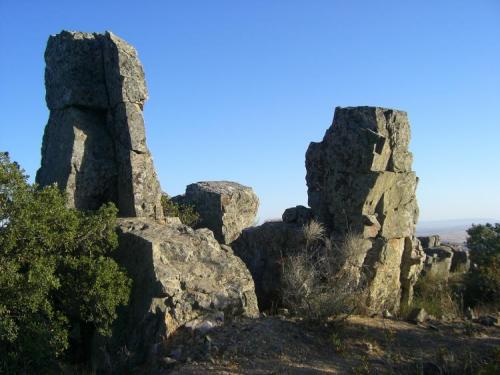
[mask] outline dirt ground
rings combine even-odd
[[[500,346],[500,327],[484,327],[476,323],[461,321],[445,323],[434,321],[418,325],[398,320],[353,316],[340,325],[320,326],[281,316],[273,316],[257,319],[241,319],[226,323],[204,334],[183,334],[170,341],[171,356],[159,359],[160,374],[447,374],[476,374],[488,363],[499,360]]]

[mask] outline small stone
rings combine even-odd
[[[424,308],[416,308],[412,310],[413,311],[409,314],[408,319],[409,321],[416,324],[423,323],[426,319],[427,321],[428,315]]]
[[[480,324],[486,326],[498,326],[499,324],[499,320],[497,316],[491,315],[482,315],[484,316],[479,316],[475,321]]]
[[[161,364],[165,367],[170,367],[176,364],[178,361],[176,359],[166,356],[168,357],[163,357],[161,360]]]
[[[466,311],[465,312],[465,317],[469,320],[473,320],[477,318],[477,317],[474,311],[471,307],[467,307]]]

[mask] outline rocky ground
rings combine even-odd
[[[443,322],[431,321],[418,325],[398,320],[353,316],[342,324],[320,327],[282,316],[272,316],[258,319],[238,319],[203,334],[181,333],[170,342],[171,356],[160,359],[159,374],[477,374],[480,368],[495,360],[500,361],[500,327],[488,327],[467,321]],[[144,368],[140,371],[152,371]]]

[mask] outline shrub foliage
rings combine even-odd
[[[161,201],[164,215],[167,217],[179,217],[179,218],[183,224],[194,227],[199,221],[200,217],[194,206],[186,204],[179,204],[172,201],[168,195],[162,194]]]
[[[27,177],[16,163],[11,162],[7,153],[0,153],[0,373],[48,373],[58,358],[70,352],[82,352],[82,348],[74,348],[70,343],[70,332],[80,332],[78,341],[86,348],[95,332],[109,336],[112,322],[116,317],[116,308],[127,303],[131,281],[110,255],[117,246],[117,237],[115,230],[116,208],[111,204],[103,205],[97,212],[83,212],[66,208],[64,196],[56,186],[40,188],[27,182]],[[83,349],[83,360],[89,355]]]
[[[466,282],[465,299],[467,304],[471,306],[480,305],[489,305],[497,308],[500,307],[500,223],[495,224],[473,225],[467,232],[468,234],[467,245],[470,250],[470,257],[472,266],[466,277]]]

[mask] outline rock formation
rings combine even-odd
[[[238,315],[242,315],[254,317],[258,315],[257,301],[252,277],[240,258],[234,255],[230,247],[218,244],[210,230],[204,229],[195,230],[178,222],[165,225],[146,218],[124,218],[119,220],[119,248],[116,259],[124,266],[134,281],[130,304],[125,315],[121,317],[125,331],[127,348],[138,357],[139,362],[143,361],[150,350],[160,350],[165,345],[166,339],[180,327],[196,322],[198,324],[205,319],[210,319],[215,314],[228,318]]]
[[[422,271],[422,274],[437,280],[447,280],[451,273],[461,273],[469,271],[470,264],[469,255],[467,251],[459,246],[445,243],[442,244],[439,235],[433,235],[431,236],[419,237],[426,255],[424,267]]]
[[[209,229],[195,230],[180,223],[178,218],[163,218],[160,188],[150,153],[146,145],[142,109],[147,96],[143,70],[134,48],[109,32],[102,34],[65,31],[49,38],[45,55],[47,99],[50,115],[45,131],[42,150],[42,164],[36,179],[42,185],[56,183],[67,194],[69,206],[79,209],[92,210],[107,202],[113,202],[118,206],[121,217],[118,226],[119,249],[115,253],[116,260],[125,267],[134,283],[129,305],[120,311],[110,340],[96,337],[95,354],[97,366],[102,369],[120,353],[127,353],[126,366],[146,360],[151,353],[158,353],[166,344],[166,339],[181,327],[206,328],[216,321],[236,315],[257,316],[258,310],[253,279],[241,259],[234,255],[232,249],[217,242]],[[219,234],[228,241],[253,221],[258,201],[250,189],[234,183],[207,185],[214,190],[212,195],[207,191],[199,192],[201,200],[196,204],[203,209],[203,203],[215,208],[215,216],[221,218]]]
[[[290,223],[302,225],[306,224],[313,218],[313,214],[311,209],[303,206],[299,204],[298,206],[286,209],[282,215],[282,219],[284,223]]]
[[[66,192],[69,206],[81,209],[95,209],[106,202],[114,202],[117,206],[121,216],[162,218],[161,192],[151,155],[147,147],[142,110],[148,95],[142,66],[134,48],[110,32],[103,34],[64,31],[49,38],[45,54],[46,68],[45,72],[46,100],[50,113],[43,140],[41,169],[37,172],[36,181],[42,186],[57,183],[62,190]]]
[[[265,310],[278,306],[281,300],[281,277],[283,269],[283,259],[288,256],[297,254],[303,251],[305,247],[305,240],[301,225],[294,223],[277,222],[267,222],[259,226],[245,229],[242,233],[231,245],[235,253],[243,260],[253,276],[260,309]]]
[[[418,179],[411,169],[412,155],[408,150],[410,131],[406,113],[401,111],[372,107],[336,108],[332,126],[327,130],[322,142],[310,144],[306,154],[306,162],[309,205],[315,216],[329,228],[334,238],[341,238],[349,231],[358,233],[371,243],[365,256],[364,265],[369,283],[368,304],[375,311],[398,310],[401,298],[406,302],[412,297],[412,287],[421,268],[423,255],[419,242],[415,237],[415,227],[418,215],[418,209],[415,194]]]
[[[235,240],[240,234],[242,230],[250,226],[254,223],[259,206],[259,202],[258,198],[251,188],[234,182],[224,181],[205,181],[191,184],[187,186],[185,195],[172,198],[175,202],[193,205],[200,216],[200,220],[196,227],[203,228],[207,228],[213,231],[216,239],[221,243],[225,244],[229,244]]]

